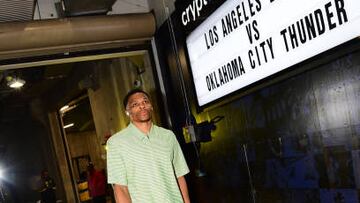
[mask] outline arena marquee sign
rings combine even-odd
[[[226,95],[236,91],[329,49],[359,36],[360,32],[360,0],[354,0],[228,0],[220,7],[189,35],[186,40],[191,67],[199,106],[203,106]]]

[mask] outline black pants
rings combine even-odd
[[[106,203],[106,195],[101,195],[103,196],[99,196],[93,197],[93,201],[91,202],[96,203]]]
[[[41,193],[41,199],[42,201],[40,202],[45,203],[56,203],[56,200],[55,191],[51,189],[47,189],[49,190],[46,190],[42,192]]]

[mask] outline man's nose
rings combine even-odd
[[[146,107],[146,103],[145,102],[141,102],[139,106],[141,109],[147,108]]]

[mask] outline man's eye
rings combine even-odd
[[[132,108],[139,106],[139,103],[133,103],[132,106]]]

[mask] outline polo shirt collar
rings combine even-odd
[[[134,136],[143,141],[145,139],[151,139],[152,136],[153,138],[154,132],[154,124],[152,124],[148,135],[147,135],[140,130],[131,122],[130,121],[129,128],[130,129],[132,134],[134,134]]]

